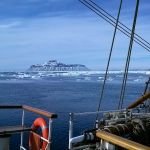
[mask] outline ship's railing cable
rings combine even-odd
[[[117,31],[117,28],[119,20],[121,10],[122,6],[122,0],[120,0],[120,3],[117,17],[116,24],[114,32],[111,46],[109,54],[109,56],[108,60],[105,74],[104,79],[102,86],[101,94],[100,97],[97,111],[99,111],[101,106],[101,103],[103,98],[105,87],[106,82],[108,74],[109,67],[111,58],[114,45],[116,35]],[[97,121],[98,118],[98,114],[97,112],[96,119]]]
[[[131,36],[128,52],[126,62],[124,74],[122,85],[121,90],[120,96],[119,100],[118,109],[122,109],[124,98],[126,87],[127,80],[128,76],[128,73],[130,62],[132,50],[134,40],[132,39],[134,39],[134,35],[136,24],[138,13],[139,4],[139,0],[136,1],[136,6],[134,18],[132,28]]]
[[[95,13],[106,21],[110,24],[115,27],[116,21],[116,19],[102,8],[95,3],[91,0],[79,0],[79,1]],[[135,32],[134,41],[145,49],[150,52],[150,43],[145,40],[137,34]],[[122,23],[120,22],[118,22],[118,26],[117,27],[119,31],[120,31],[128,37],[130,38],[131,36],[131,29],[130,29]]]

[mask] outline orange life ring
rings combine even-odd
[[[45,141],[41,140],[39,135],[35,133],[40,127],[42,131],[42,137],[46,139],[48,139],[48,135],[49,133],[48,128],[46,122],[43,118],[37,118],[34,122],[32,126],[32,130],[35,132],[31,132],[29,138],[29,148],[32,150],[36,149],[40,149],[45,150],[47,146],[48,143]]]

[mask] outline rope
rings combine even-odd
[[[146,84],[143,95],[146,94],[147,91],[150,83],[150,76],[148,80],[145,84]]]
[[[119,19],[122,6],[122,0],[120,0],[120,4],[118,13],[117,18],[116,24],[114,32],[111,46],[109,56],[107,65],[104,79],[102,87],[102,89],[99,102],[97,111],[99,111],[101,106],[101,104],[103,97],[105,86],[107,78],[109,67],[111,58],[112,52],[114,45],[114,43],[116,35],[118,23]],[[98,114],[97,112],[96,119],[97,121],[98,118]]]
[[[90,2],[91,2],[96,5],[99,9],[98,9],[91,4],[85,0],[78,0],[87,7],[94,12],[99,16],[109,23],[110,24],[115,27],[116,21],[116,19],[112,16],[109,14],[109,18],[108,16],[107,13],[108,15],[107,11],[105,14],[100,11],[101,10],[98,10],[102,8],[100,7],[90,0]],[[134,41],[145,49],[149,52],[150,52],[150,43],[149,43],[138,35],[136,33],[137,37],[134,37]],[[131,30],[120,22],[118,22],[118,24],[117,29],[127,36],[128,37],[130,38],[131,36],[130,32]],[[144,44],[146,43],[149,45]],[[102,11],[104,11],[103,8]]]
[[[146,84],[143,95],[145,95],[147,91],[150,91],[150,76],[148,80],[145,84]],[[149,100],[145,101],[145,106],[149,106],[150,108],[150,100],[148,101]]]
[[[131,56],[133,44],[134,35],[136,24],[138,13],[139,4],[139,0],[136,1],[136,6],[134,18],[132,29],[130,42],[128,52],[126,63],[125,68],[124,74],[123,81],[121,89],[120,98],[118,106],[118,109],[122,109],[124,97],[126,88],[126,84],[128,76],[128,72],[130,63]]]
[[[91,3],[93,3],[96,7],[103,11],[104,13],[107,14],[110,18],[112,18],[113,20],[116,20],[116,18],[113,17],[113,16],[104,10],[102,7],[99,6],[91,0],[89,0]],[[149,46],[150,46],[150,43],[146,41],[145,39],[143,39],[142,37],[137,34],[135,32],[134,35],[135,37],[133,38],[137,39],[136,36],[142,40],[141,42],[142,44],[143,42],[147,43],[149,46],[146,46],[150,48]],[[122,26],[125,27],[129,32],[128,32],[130,35],[131,29],[124,25],[123,23],[121,23],[120,21],[118,22],[118,26]],[[143,41],[143,42],[142,41]]]

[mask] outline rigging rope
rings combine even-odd
[[[95,3],[91,0],[88,0],[95,5],[95,6],[101,10],[107,15],[114,20],[116,20],[116,18],[115,18],[110,14],[107,12],[101,7]],[[134,36],[135,36],[139,37],[142,41],[146,43],[150,46],[150,43],[148,42],[140,36],[138,34],[134,33]],[[119,21],[118,24],[118,26],[122,26],[121,25],[126,28],[129,32],[130,35],[131,29],[129,28]],[[136,38],[136,37],[133,38],[137,39]]]
[[[99,16],[109,23],[110,24],[115,27],[116,21],[116,19],[108,13],[106,11],[90,0],[88,0],[92,3],[90,3],[85,0],[78,0],[87,7],[94,12]],[[137,36],[134,36],[134,41],[145,49],[150,52],[150,43],[149,43],[138,35],[136,33],[135,35]],[[119,22],[117,27],[119,31],[120,31],[128,37],[130,38],[131,36],[130,32],[131,30],[120,22]]]
[[[122,6],[122,0],[120,0],[120,4],[118,13],[117,17],[116,24],[114,32],[111,46],[109,56],[107,65],[104,79],[102,87],[102,89],[99,102],[97,111],[99,111],[101,106],[101,104],[103,97],[105,86],[107,78],[109,67],[112,53],[114,45],[115,38],[116,36],[117,28],[119,20],[121,10]],[[98,118],[98,114],[97,112],[96,119],[97,121]]]
[[[79,0],[79,1],[94,12],[99,16],[109,23],[110,24],[115,27],[115,30],[117,30],[117,29],[130,38],[130,42],[127,56],[125,68],[124,74],[123,81],[121,89],[120,98],[118,106],[118,110],[120,108],[122,108],[126,87],[126,84],[128,76],[128,72],[130,63],[131,54],[132,52],[133,42],[135,42],[141,46],[149,52],[150,52],[150,43],[145,40],[137,34],[135,33],[135,29],[138,12],[139,4],[139,0],[136,1],[136,7],[135,12],[134,19],[132,27],[132,30],[130,29],[118,20],[111,15],[102,8],[95,3],[91,0]],[[105,87],[107,77],[111,55],[112,51],[110,50],[109,58],[108,61],[106,69],[106,71],[102,88],[102,92],[99,103],[98,108],[99,110],[100,108],[101,102],[103,95]],[[113,42],[112,40],[112,44],[113,45]],[[114,47],[112,46],[112,48]]]
[[[146,93],[148,89],[149,84],[150,86],[150,76],[148,80],[145,84],[146,84],[145,89],[143,95],[146,94]]]
[[[122,109],[124,97],[126,88],[126,84],[128,76],[128,72],[130,63],[130,61],[132,50],[134,40],[132,39],[134,39],[134,35],[136,24],[138,13],[139,4],[139,0],[137,0],[136,3],[136,7],[135,12],[134,19],[132,27],[131,37],[128,51],[126,63],[125,68],[124,74],[123,81],[121,89],[120,97],[118,107],[118,109]]]
[[[148,80],[145,84],[146,84],[143,95],[147,94],[145,93],[149,91],[150,91],[150,76]],[[150,108],[150,98],[148,102],[148,100],[146,101],[145,102],[145,106],[149,106]]]

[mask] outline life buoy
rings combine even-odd
[[[48,143],[45,141],[41,140],[39,135],[35,133],[40,127],[42,132],[42,137],[46,139],[48,139],[48,132],[49,134],[48,128],[46,122],[43,118],[37,118],[34,122],[32,126],[32,130],[35,132],[31,132],[29,136],[29,147],[31,150],[40,149],[45,150],[47,146]]]

